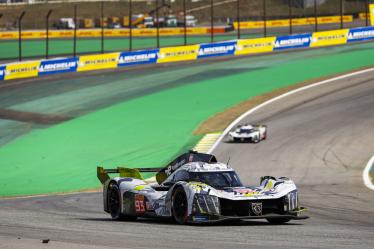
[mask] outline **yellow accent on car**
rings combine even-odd
[[[137,169],[133,169],[129,168],[118,167],[119,173],[120,173],[120,177],[127,177],[134,178],[138,179],[143,180],[143,178],[140,173]]]
[[[139,191],[144,189],[145,187],[146,189],[146,185],[138,185],[133,189]]]

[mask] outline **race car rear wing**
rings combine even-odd
[[[187,163],[192,162],[196,162],[215,163],[218,161],[214,155],[196,152],[197,151],[189,151],[181,155],[180,155],[164,167],[160,168],[130,168],[118,167],[115,169],[105,169],[99,166],[97,168],[97,176],[102,184],[103,184],[110,179],[109,174],[114,173],[120,174],[120,177],[128,177],[140,179],[144,180],[140,173],[156,173],[156,180],[159,185],[166,180],[168,176],[169,176],[180,167]]]
[[[97,168],[97,176],[101,183],[104,184],[110,179],[111,179],[109,175],[110,174],[119,174],[120,177],[128,177],[135,178],[143,180],[143,176],[139,173],[156,173],[163,169],[164,168],[130,168],[118,167],[115,169],[104,169],[103,167],[99,166]]]

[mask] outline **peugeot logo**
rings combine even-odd
[[[251,204],[252,206],[252,211],[254,215],[260,216],[262,213],[262,203],[253,203]]]

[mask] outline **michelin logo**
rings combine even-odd
[[[70,72],[75,72],[78,65],[77,58],[71,58],[69,59],[61,59],[49,60],[41,61],[41,63],[38,69],[40,75],[49,74],[59,73]]]
[[[77,63],[75,62],[62,62],[60,63],[49,64],[41,65],[41,67],[40,65],[39,72],[45,72],[62,71],[69,70],[72,68],[76,67]]]
[[[198,51],[198,58],[213,56],[227,55],[234,54],[236,48],[237,42],[235,41],[231,41],[233,42],[226,42],[211,44],[202,44],[201,43],[200,48]]]
[[[140,64],[154,63],[157,61],[159,49],[154,50],[139,51],[133,52],[124,52],[120,54],[118,61],[118,66],[126,66]]]
[[[360,28],[358,29],[353,29],[349,31],[348,36],[348,42],[357,41],[363,40],[374,39],[374,28]]]
[[[275,46],[276,48],[285,47],[303,46],[305,44],[310,42],[310,38],[306,37],[304,38],[299,38],[284,40],[276,41]]]
[[[226,54],[235,49],[235,47],[234,45],[231,45],[227,46],[223,46],[213,47],[201,48],[198,53],[199,56],[205,55],[220,54]]]
[[[119,63],[123,64],[124,63],[129,63],[142,62],[152,60],[152,59],[156,59],[157,55],[156,53],[151,53],[153,54],[148,54],[130,55],[120,56],[119,61]]]
[[[277,38],[274,44],[274,49],[276,50],[292,48],[308,47],[311,41],[311,35],[309,34],[301,34],[303,35],[285,36],[277,37]]]

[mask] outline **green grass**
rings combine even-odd
[[[352,45],[352,51],[342,48],[324,48],[325,54],[318,50],[293,53],[293,59],[288,59],[288,54],[269,55],[266,59],[281,62],[268,66],[259,64],[254,67],[255,61],[261,61],[260,57],[244,58],[211,65],[217,69],[211,72],[209,77],[189,77],[189,83],[129,100],[46,129],[36,130],[15,140],[0,148],[0,196],[26,195],[70,191],[98,187],[99,183],[96,177],[96,166],[112,167],[120,165],[132,167],[159,167],[183,150],[192,147],[200,137],[192,134],[193,130],[202,122],[212,115],[249,98],[286,86],[310,79],[334,74],[373,64],[374,43]],[[237,69],[237,73],[217,76],[218,71]],[[193,66],[183,66],[182,70],[195,70]],[[122,82],[127,80],[124,72]]]

